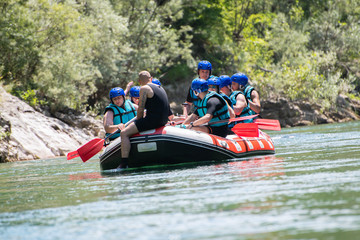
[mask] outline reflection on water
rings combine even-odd
[[[102,175],[98,172],[94,172],[90,173],[86,173],[72,174],[69,175],[69,180],[78,180],[95,179],[102,178]]]
[[[261,179],[261,177],[271,177],[275,176],[284,175],[282,158],[277,157],[274,155],[268,155],[270,156],[254,157],[249,159],[245,161],[241,161],[229,162],[229,166],[238,170],[231,173],[237,174],[241,174],[243,178],[257,179]]]
[[[100,172],[98,159],[93,159],[85,163],[74,161],[67,161],[62,158],[0,164],[0,239],[184,239],[357,239],[360,233],[360,122],[347,123],[284,129],[280,132],[269,133],[273,138],[276,149],[276,155],[237,159],[217,163],[185,164],[134,169],[130,169],[116,174]]]

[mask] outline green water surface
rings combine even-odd
[[[79,158],[68,161],[64,158],[48,159],[0,164],[0,239],[167,239],[171,240],[186,239],[354,239],[360,239],[360,122],[343,123],[284,129],[280,132],[268,132],[274,140],[276,155],[231,160],[227,162],[198,165],[181,165],[170,168],[156,168],[128,171],[118,174],[102,174],[96,157],[83,164]]]

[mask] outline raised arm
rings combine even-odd
[[[124,93],[125,91],[125,96],[128,94],[133,84],[133,81],[130,81],[127,85],[125,90]]]

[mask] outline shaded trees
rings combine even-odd
[[[171,0],[159,1],[137,0],[68,0],[60,1],[36,0],[28,1],[0,0],[0,10],[2,14],[0,21],[0,80],[10,87],[15,94],[44,100],[55,111],[65,107],[82,109],[86,106],[100,110],[106,103],[109,89],[116,86],[124,87],[128,81],[137,80],[137,73],[141,70],[148,70],[166,84],[173,81],[188,81],[194,77],[197,61],[203,59],[211,61],[214,67],[214,74],[232,74],[238,71],[246,72],[265,98],[269,89],[292,99],[304,99],[330,106],[339,92],[358,94],[354,86],[360,86],[359,54],[360,50],[360,2],[353,0],[300,1],[232,0]]]

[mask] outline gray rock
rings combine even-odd
[[[88,119],[85,117],[76,116],[80,121],[70,125],[65,122],[53,117],[46,116],[46,115],[36,111],[30,106],[19,99],[9,94],[0,86],[0,137],[0,162],[20,160],[45,158],[49,158],[59,156],[65,156],[68,152],[76,150],[80,146],[95,137],[101,137],[105,134],[102,129],[102,124],[100,120]],[[71,124],[71,117],[63,115],[63,118],[67,118]]]

